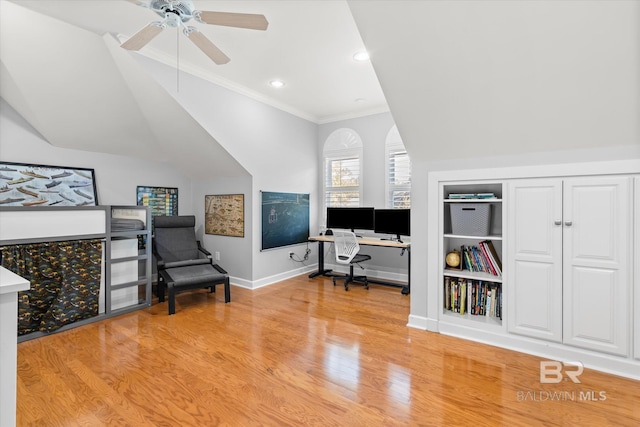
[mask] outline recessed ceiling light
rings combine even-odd
[[[277,79],[270,81],[270,85],[275,88],[282,88],[284,85],[285,87],[285,82],[281,80]]]
[[[361,52],[358,52],[353,55],[353,59],[360,62],[363,61],[365,61],[369,59],[369,55],[368,52],[364,51],[359,51]]]

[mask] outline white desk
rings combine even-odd
[[[0,386],[0,426],[12,427],[16,425],[16,389],[17,367],[17,310],[18,306],[17,299],[18,292],[30,289],[30,282],[3,267],[0,267],[0,376],[2,380]]]
[[[381,280],[373,278],[368,278],[368,282],[372,283],[402,288],[402,294],[406,295],[410,293],[410,274],[411,268],[410,243],[382,239],[369,237],[358,237],[358,241],[360,245],[384,247],[400,249],[402,256],[406,251],[408,263],[408,280],[405,285]],[[318,270],[310,274],[309,277],[313,278],[320,275],[327,276],[331,276],[331,269],[325,269],[324,264],[324,243],[334,243],[332,235],[309,236],[309,241],[317,242],[319,251],[318,260]]]

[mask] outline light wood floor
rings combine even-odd
[[[168,317],[166,303],[154,304],[151,308],[18,344],[18,426],[429,426],[474,425],[533,426],[537,425],[640,426],[640,382],[588,370],[579,378],[583,383],[539,384],[539,358],[406,327],[410,300],[396,289],[372,285],[369,291],[355,285],[347,292],[324,277],[311,280],[302,276],[254,291],[232,287],[232,303],[224,305],[222,288],[212,295],[203,290],[178,295],[177,314]],[[607,400],[586,400],[586,396],[603,397]]]

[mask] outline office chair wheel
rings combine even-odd
[[[349,289],[348,281],[347,283],[345,280],[345,286],[344,284],[345,291],[348,291]]]
[[[333,286],[336,286],[336,279],[334,276],[333,281]]]

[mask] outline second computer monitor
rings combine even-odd
[[[376,209],[375,211],[374,232],[381,234],[390,234],[395,235],[397,240],[401,242],[401,236],[410,236],[410,209]]]

